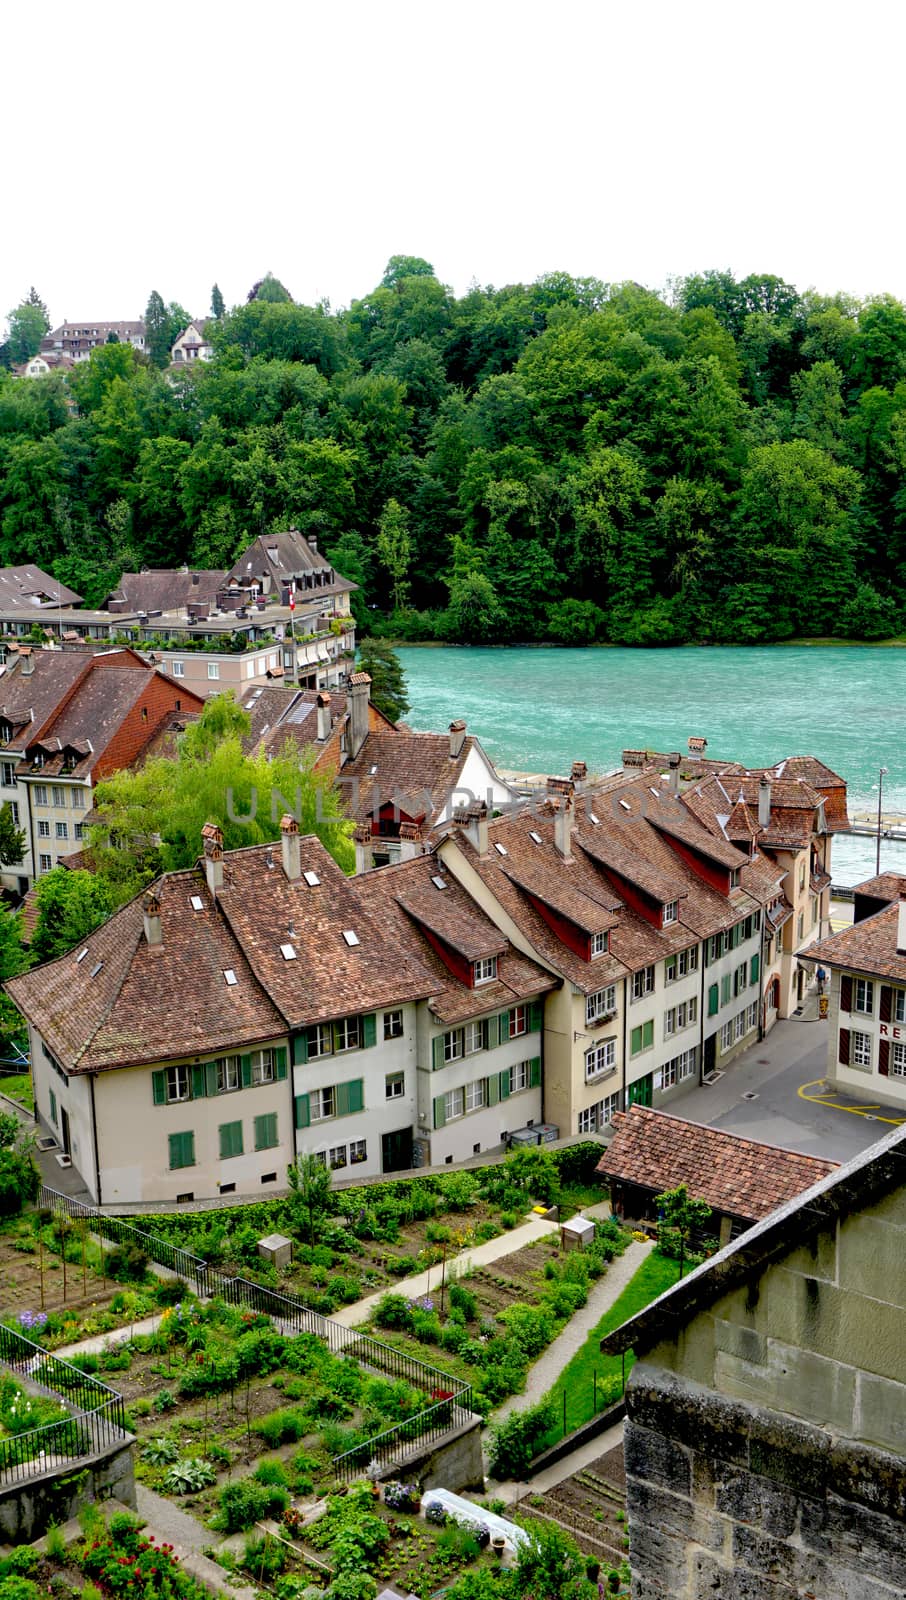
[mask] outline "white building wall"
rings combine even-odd
[[[499,809],[509,806],[516,797],[516,792],[498,778],[481,750],[473,743],[468,752],[455,791],[451,790],[435,826],[450,820],[455,809],[471,800],[489,802],[489,809]]]
[[[292,1066],[293,1095],[308,1094],[361,1078],[363,1087],[363,1111],[313,1120],[308,1127],[295,1129],[295,1152],[323,1153],[329,1162],[329,1151],[346,1147],[346,1167],[336,1169],[344,1175],[374,1176],[382,1172],[382,1135],[414,1128],[416,1113],[416,1060],[417,1038],[416,1007],[410,1003],[401,1007],[385,1008],[376,1013],[376,1045],[337,1053]],[[403,1010],[403,1036],[386,1041],[383,1036],[384,1015],[391,1010]],[[404,1078],[403,1095],[388,1097],[387,1079],[402,1072]],[[365,1140],[366,1158],[353,1163],[349,1146]]]
[[[423,1047],[419,1054],[418,1089],[418,1124],[421,1137],[429,1137],[431,1165],[454,1164],[478,1152],[501,1147],[504,1134],[542,1120],[542,1083],[525,1089],[448,1120],[443,1127],[434,1128],[434,1099],[482,1080],[488,1080],[521,1063],[540,1059],[542,1052],[541,1030],[533,1030],[489,1049],[480,1050],[433,1070],[433,1041],[449,1030],[426,1024],[423,1033]]]

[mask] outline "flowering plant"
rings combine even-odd
[[[384,1486],[384,1503],[390,1509],[396,1511],[410,1511],[419,1501],[419,1491],[416,1483],[405,1483],[398,1481],[391,1481]]]
[[[34,1332],[40,1334],[46,1326],[48,1319],[47,1314],[42,1311],[23,1310],[19,1314],[17,1320],[20,1328],[25,1332]]]

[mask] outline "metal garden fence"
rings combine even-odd
[[[44,1350],[15,1330],[0,1324],[0,1362],[37,1390],[60,1402],[61,1416],[58,1421],[0,1439],[0,1483],[7,1484],[23,1481],[73,1460],[88,1457],[127,1437],[123,1397],[105,1384]]]

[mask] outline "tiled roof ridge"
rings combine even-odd
[[[796,1150],[792,1147],[749,1138],[726,1129],[680,1117],[677,1113],[634,1104],[624,1111],[615,1114],[613,1121],[631,1119],[646,1121],[652,1118],[670,1122],[683,1128],[691,1128],[733,1147],[745,1146],[755,1150],[776,1152],[794,1157],[800,1161],[838,1168],[841,1164],[827,1158]]]

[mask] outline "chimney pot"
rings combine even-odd
[[[162,933],[160,913],[161,907],[159,898],[153,890],[149,890],[143,897],[142,904],[144,937],[149,946],[159,946],[162,942]]]
[[[450,754],[450,759],[457,759],[461,752],[465,741],[467,725],[464,720],[455,720],[449,724]]]
[[[223,887],[223,832],[217,824],[208,822],[203,826],[202,833],[206,877],[209,890],[213,896]]]
[[[577,792],[581,792],[585,785],[587,778],[587,764],[583,761],[574,761],[572,764],[570,778]]]
[[[298,823],[293,816],[285,813],[280,822],[282,863],[285,876],[290,881],[297,881],[301,875],[301,855]]]
[[[354,760],[359,753],[368,735],[368,710],[370,699],[371,678],[366,672],[356,672],[351,675],[349,682],[350,757]]]
[[[568,862],[572,861],[571,848],[571,838],[574,819],[574,812],[572,795],[565,795],[558,806],[554,820],[554,837],[555,847],[564,861]]]
[[[355,863],[355,870],[356,876],[362,875],[373,867],[372,854],[372,830],[370,822],[359,822],[354,829]]]
[[[329,738],[331,729],[331,698],[328,692],[324,691],[317,695],[317,740],[323,743]]]
[[[484,800],[456,810],[453,817],[454,823],[463,829],[481,859],[487,858],[489,851],[488,824],[488,808]]]
[[[669,786],[670,793],[674,795],[678,795],[680,791],[680,778],[681,756],[679,752],[672,752],[668,754]]]

